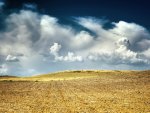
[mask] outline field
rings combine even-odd
[[[67,71],[65,72],[61,72],[52,74],[48,74],[30,77],[23,78],[15,77],[0,77],[0,113],[150,113],[150,71],[73,71],[71,72]]]

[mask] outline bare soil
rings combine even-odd
[[[9,80],[5,79],[0,81],[0,113],[150,113],[150,71],[143,71],[141,72],[131,71],[122,72],[124,71],[100,72],[82,72],[70,72],[55,74],[52,78],[56,77],[58,79],[49,79],[49,81],[45,81],[45,79],[52,75],[36,77],[31,77],[31,80],[27,79],[20,80],[19,78],[14,80],[9,78]],[[72,79],[67,79],[67,77],[72,77]],[[39,78],[37,80],[32,78]],[[66,79],[61,79],[64,77]],[[78,77],[83,76],[80,78]],[[61,78],[60,81],[59,77]]]

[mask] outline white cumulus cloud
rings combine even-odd
[[[59,43],[54,43],[55,44],[50,47],[50,52],[53,56],[54,55],[55,58],[53,58],[57,61],[70,61],[68,62],[81,61],[79,62],[83,61],[83,60],[82,56],[76,55],[72,52],[67,52],[69,53],[65,56],[61,56],[59,52],[61,48],[61,45],[57,44]]]
[[[84,17],[76,18],[75,22],[82,29],[80,30],[73,26],[60,23],[58,18],[32,11],[28,10],[21,10],[17,12],[13,12],[6,17],[5,22],[5,30],[1,30],[0,41],[0,65],[5,63],[9,63],[9,70],[7,71],[11,74],[18,74],[23,73],[23,75],[27,75],[31,73],[45,73],[51,71],[55,71],[73,68],[71,69],[84,68],[92,68],[101,66],[103,64],[107,64],[107,68],[111,68],[108,66],[116,67],[119,65],[127,65],[120,68],[123,69],[129,67],[141,69],[150,67],[150,34],[148,30],[142,26],[135,23],[129,23],[124,21],[114,22],[108,22],[114,26],[105,30],[105,23],[109,21],[104,20],[91,17]],[[30,71],[25,70],[35,69]],[[16,61],[18,63],[12,63]]]
[[[11,62],[18,62],[20,60],[15,56],[9,55],[6,57],[6,61]]]

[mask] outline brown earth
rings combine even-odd
[[[40,76],[24,78],[18,78],[0,79],[0,113],[150,113],[150,71],[75,71],[73,72],[65,72],[52,74],[48,74]]]

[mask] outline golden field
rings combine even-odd
[[[0,113],[150,113],[150,71],[68,71],[62,72],[57,73],[40,75],[36,76],[28,77],[0,77]]]

